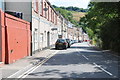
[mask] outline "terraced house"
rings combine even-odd
[[[35,52],[39,50],[43,50],[41,49],[49,47],[54,44],[58,37],[58,15],[56,11],[54,10],[49,1],[45,0],[33,0],[32,3],[32,51]]]

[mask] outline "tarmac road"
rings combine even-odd
[[[85,43],[76,43],[71,46],[71,48],[69,48],[66,50],[58,50],[58,52],[51,58],[46,61],[45,62],[44,64],[40,65],[39,65],[33,70],[29,72],[26,73],[28,74],[24,74],[20,77],[25,78],[118,78],[119,76],[118,71],[120,70],[118,69],[120,66],[118,64],[118,59],[119,57],[113,55],[108,53],[105,51],[98,50],[94,48],[89,46],[87,42],[83,42]]]

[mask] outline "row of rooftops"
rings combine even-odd
[[[64,18],[65,22],[66,20],[68,24],[74,26],[76,26],[70,22],[70,21],[63,17],[64,16],[59,13],[61,12],[56,11],[48,0],[45,1],[51,6],[51,7],[54,11],[59,17],[60,18],[63,20]],[[68,27],[69,27],[69,26],[68,25]]]

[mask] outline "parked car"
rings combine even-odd
[[[84,42],[87,42],[89,40],[84,40]]]
[[[78,40],[74,40],[74,43],[78,43]]]
[[[78,42],[76,40],[72,40],[73,44],[76,43]]]
[[[84,41],[80,40],[77,42],[81,43]]]
[[[74,40],[71,40],[71,44],[74,44]]]
[[[68,44],[68,48],[70,48],[71,44],[72,44],[70,39],[66,39],[66,40]]]
[[[55,48],[58,49],[67,49],[68,45],[67,41],[64,39],[57,39],[56,43],[55,44]]]
[[[73,43],[73,41],[71,39],[70,42],[71,46]]]

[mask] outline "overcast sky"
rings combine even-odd
[[[57,6],[62,6],[66,7],[71,6],[82,8],[86,9],[90,1],[91,0],[49,0],[49,1],[53,6],[53,4]]]

